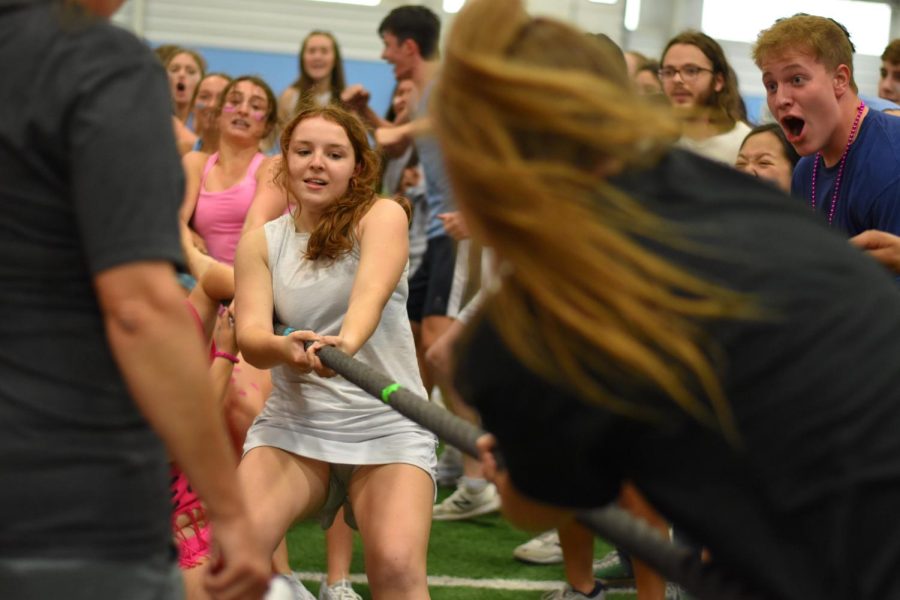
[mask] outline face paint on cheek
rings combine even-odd
[[[222,111],[223,112],[227,113],[231,113],[236,112],[237,108],[235,105],[234,105],[227,104],[223,106]]]
[[[250,114],[251,118],[259,122],[261,122],[265,119],[266,115],[265,111],[251,111]]]

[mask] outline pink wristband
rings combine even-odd
[[[224,358],[229,361],[235,364],[239,363],[240,361],[238,357],[229,353],[222,351],[217,351],[214,353],[214,357],[219,357]]]

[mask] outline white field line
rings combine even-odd
[[[467,578],[447,576],[428,576],[428,587],[463,587],[483,589],[494,589],[524,591],[548,591],[558,589],[564,585],[564,581],[540,581],[516,579],[495,579]],[[302,581],[321,582],[324,573],[296,571],[293,573]],[[352,574],[349,578],[352,583],[368,583],[365,574]],[[615,588],[616,592],[631,593],[635,592],[634,588]]]

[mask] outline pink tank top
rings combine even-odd
[[[201,180],[197,203],[192,220],[193,227],[205,240],[210,256],[221,262],[233,265],[235,252],[246,215],[251,205],[257,186],[256,173],[265,156],[258,152],[253,158],[243,179],[231,188],[217,192],[210,192],[206,190],[207,175],[218,159],[219,154],[215,153],[210,156],[205,165]]]

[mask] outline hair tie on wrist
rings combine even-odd
[[[219,357],[224,358],[229,361],[235,364],[239,363],[240,359],[236,356],[226,352],[222,351],[217,351],[214,353],[214,357]]]

